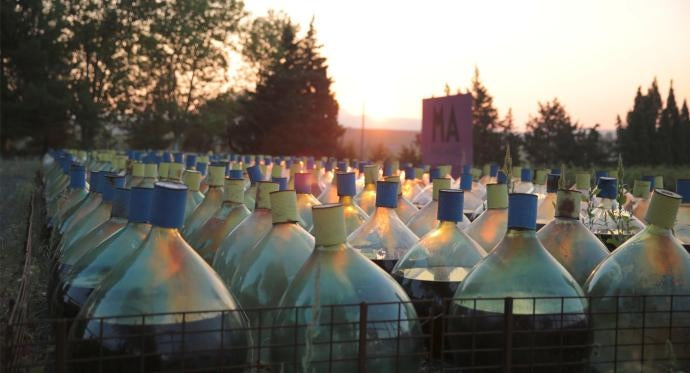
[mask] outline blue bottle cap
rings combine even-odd
[[[466,164],[468,165],[463,165],[463,169],[462,173],[464,174],[468,174],[471,173],[472,165],[470,164]]]
[[[252,185],[259,181],[263,180],[263,176],[262,176],[260,168],[258,165],[256,165],[246,168],[246,170],[250,180],[250,182]]]
[[[104,173],[106,172],[96,171],[91,171],[89,177],[90,190],[96,193],[102,193],[102,185],[101,181]]]
[[[653,191],[655,188],[656,187],[655,182],[656,181],[654,176],[650,175],[644,175],[643,177],[642,175],[642,180],[651,182],[650,183],[650,191]]]
[[[151,211],[151,221],[152,225],[165,228],[174,228],[179,229],[182,225],[184,221],[184,217],[186,201],[187,188],[184,184],[165,182],[156,182],[154,188],[153,199]]]
[[[690,203],[690,179],[677,179],[676,184],[676,193],[680,195],[682,198],[682,203]]]
[[[103,176],[101,181],[102,187],[103,193],[102,191],[104,201],[113,201],[116,188],[124,187],[125,178],[114,173],[111,173]]]
[[[195,154],[189,154],[186,156],[185,163],[186,169],[193,169],[196,167],[197,161],[197,155]]]
[[[598,186],[599,178],[604,177],[608,177],[609,175],[608,171],[604,170],[598,170],[600,171],[595,171],[595,184],[597,184]]]
[[[158,162],[157,157],[153,154],[149,153],[151,154],[147,154],[143,159],[143,163],[146,164],[157,164]]]
[[[168,152],[164,152],[162,158],[162,162],[167,162],[169,163],[173,161],[173,159],[172,154]]]
[[[561,173],[561,169],[559,168],[552,168],[550,172],[551,174],[560,175]]]
[[[288,182],[287,177],[272,177],[272,179],[271,181],[278,184],[279,186],[279,191],[282,191],[287,190]]]
[[[272,158],[269,156],[265,157],[264,158],[264,163],[266,166],[270,166],[272,163]]]
[[[430,182],[433,182],[434,179],[442,177],[441,174],[441,169],[438,167],[432,167],[429,171],[429,178]]]
[[[173,158],[175,163],[184,163],[184,154],[180,152],[176,152],[175,154],[174,152],[174,156]]]
[[[333,167],[332,162],[330,161],[326,161],[324,165],[326,171],[332,171]]]
[[[598,184],[597,183],[599,190],[598,197],[612,199],[616,199],[617,195],[617,180],[616,178],[601,176],[603,177],[599,177]]]
[[[415,174],[414,167],[410,166],[407,166],[405,169],[405,180],[414,180],[415,178]]]
[[[380,207],[397,208],[397,194],[399,182],[395,181],[376,181],[376,207]]]
[[[128,220],[135,223],[146,223],[150,222],[151,209],[154,190],[153,188],[137,187],[132,187],[130,194],[130,198]]]
[[[499,170],[499,168],[497,164],[491,164],[490,167],[490,175],[488,176],[495,177],[496,177]]]
[[[365,167],[367,163],[365,161],[361,161],[358,163],[358,167],[359,173],[364,173],[364,167]]]
[[[241,170],[235,169],[231,169],[230,171],[229,169],[227,176],[232,179],[243,179],[243,171]]]
[[[130,149],[126,151],[127,155],[127,158],[130,160],[134,160],[134,151]]]
[[[204,162],[201,162],[196,164],[196,168],[202,175],[206,175],[207,171],[208,164]]]
[[[387,161],[388,162],[384,162],[383,173],[383,175],[384,177],[393,176],[393,170],[392,163]]]
[[[497,179],[497,183],[502,184],[506,184],[507,182],[507,175],[502,171],[497,171],[496,177]]]
[[[558,189],[558,186],[560,178],[560,174],[555,174],[551,173],[547,175],[547,193],[556,193]]]
[[[530,182],[534,179],[533,178],[532,170],[528,168],[522,168],[521,173],[521,181],[526,182]]]
[[[508,228],[529,229],[533,230],[536,229],[537,205],[538,196],[534,194],[518,193],[509,193],[508,214]]]
[[[306,167],[308,170],[312,170],[315,166],[315,162],[313,158],[310,157],[308,160],[307,158]]]
[[[112,217],[124,218],[128,218],[129,212],[128,214],[130,199],[130,190],[125,188],[116,188],[114,193],[113,204],[111,212]]]
[[[73,163],[70,168],[70,189],[85,189],[86,179],[85,181],[86,174],[85,167],[79,164]]]
[[[304,172],[295,173],[294,186],[296,193],[301,194],[307,194],[311,193],[311,186],[310,179],[312,174]]]
[[[468,191],[472,189],[472,184],[473,180],[472,175],[468,173],[465,173],[461,175],[460,189],[464,191]]]
[[[338,170],[341,171],[346,172],[348,168],[347,162],[343,161],[338,161],[337,166]]]
[[[437,219],[443,221],[448,221],[457,222],[461,221],[464,207],[464,193],[462,190],[452,189],[441,189],[439,192]]]
[[[356,193],[356,181],[354,172],[338,172],[336,175],[336,180],[337,192],[338,196],[354,196]]]
[[[142,161],[143,153],[140,151],[134,151],[134,160],[138,161]]]
[[[243,158],[243,163],[247,164],[251,163],[251,156],[249,155],[244,155]]]

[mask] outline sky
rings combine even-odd
[[[394,128],[416,130],[421,128],[421,99],[433,96],[442,96],[446,82],[453,90],[469,88],[475,66],[479,67],[481,79],[492,95],[501,117],[511,108],[518,130],[537,111],[538,103],[558,98],[573,119],[588,127],[598,123],[605,129],[613,129],[617,113],[623,118],[631,107],[637,87],[647,88],[656,76],[665,102],[672,79],[677,101],[690,97],[690,0],[668,0],[490,1],[479,0],[467,1],[403,1],[246,0],[245,6],[255,15],[264,15],[268,9],[283,10],[305,29],[313,16],[323,55],[328,59],[329,73],[334,81],[332,88],[340,105],[340,122],[346,126],[359,127],[363,106],[368,127]]]

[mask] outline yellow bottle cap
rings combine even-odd
[[[256,183],[256,189],[255,208],[260,209],[271,209],[270,193],[275,192],[279,190],[279,184],[277,183],[266,181],[260,181]]]
[[[378,180],[379,172],[379,167],[376,163],[371,165],[365,165],[364,168],[365,180],[365,184],[373,184]]]
[[[650,181],[639,180],[635,180],[634,182],[633,189],[633,195],[634,197],[643,198],[648,198],[650,194],[651,185]]]
[[[451,182],[450,178],[442,177],[440,178],[435,178],[433,181],[433,186],[432,199],[436,201],[437,199],[438,201],[439,191],[442,189],[450,189],[451,187]]]
[[[512,177],[515,178],[520,178],[521,176],[522,171],[522,167],[520,166],[513,166],[512,171]]]
[[[664,188],[663,176],[656,176],[655,179],[655,188],[662,189]]]
[[[170,164],[169,162],[161,162],[159,165],[158,171],[161,178],[167,178],[169,174],[169,170]]]
[[[224,191],[224,201],[227,201],[235,203],[244,203],[244,187],[245,181],[242,179],[235,179],[225,178]]]
[[[278,164],[274,164],[271,173],[271,177],[282,177],[283,166],[282,166]]]
[[[270,193],[270,198],[272,218],[273,224],[293,222],[298,222],[299,218],[297,210],[297,200],[295,190],[285,190],[283,191],[278,191]]]
[[[535,181],[534,181],[536,185],[542,185],[546,184],[547,175],[549,174],[550,170],[546,169],[537,169],[536,172],[535,177]]]
[[[132,166],[132,176],[135,177],[144,177],[145,175],[145,166],[143,163],[139,162],[135,162]]]
[[[261,173],[261,175],[266,175],[267,170],[267,166],[265,164],[261,163],[260,165],[259,163],[259,169]]]
[[[343,244],[346,240],[346,232],[344,216],[344,209],[342,204],[325,204],[312,207],[313,223],[314,224],[313,231],[315,238],[315,242],[316,246],[329,246]]]
[[[194,170],[184,170],[182,175],[183,181],[190,191],[198,191],[202,177],[201,172]]]
[[[398,160],[394,160],[392,161],[391,162],[391,168],[394,175],[399,175],[400,165]]]
[[[482,175],[489,176],[490,172],[490,165],[485,163],[482,169]]]
[[[147,178],[157,178],[158,176],[158,165],[154,163],[149,163],[151,164],[145,164],[144,166],[145,170],[144,175]]]
[[[300,162],[296,162],[292,164],[290,168],[290,173],[291,179],[294,178],[294,175],[299,172],[301,172],[302,166]]]
[[[180,180],[182,175],[182,171],[184,170],[184,165],[181,163],[171,163],[169,166],[168,174],[168,178],[172,180]]]
[[[470,172],[472,176],[475,180],[480,178],[482,175],[482,170],[481,170],[477,168],[471,168]]]
[[[493,184],[487,184],[487,208],[492,209],[503,209],[508,207],[508,192],[507,185],[502,183],[495,183]]]
[[[588,190],[590,189],[591,181],[591,175],[588,173],[577,173],[576,176],[576,187],[577,189]]]
[[[197,163],[209,163],[209,157],[204,155],[202,155],[197,157]]]
[[[673,227],[676,218],[677,212],[682,200],[681,196],[675,193],[662,189],[655,189],[645,215],[645,220],[650,224],[669,229]]]
[[[415,179],[419,180],[423,180],[422,179],[424,175],[424,169],[417,167],[415,168],[414,169]]]
[[[561,217],[566,218],[579,219],[580,213],[580,209],[582,197],[580,192],[575,190],[569,190],[561,189],[557,191],[556,208],[555,217]]]
[[[450,175],[452,170],[452,166],[450,165],[441,165],[437,167],[439,168],[442,178]],[[445,187],[444,189],[446,189]]]
[[[221,186],[224,184],[225,172],[225,166],[209,166],[208,185],[211,186]]]

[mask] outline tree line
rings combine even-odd
[[[38,153],[50,147],[75,146],[88,149],[124,145],[140,148],[182,148],[190,150],[227,149],[237,152],[267,152],[270,148],[275,154],[328,153],[337,145],[337,138],[342,131],[337,122],[338,105],[330,88],[331,82],[312,23],[304,33],[285,13],[270,11],[264,16],[256,17],[249,14],[240,0],[162,0],[154,2],[103,2],[98,0],[28,1],[2,1],[2,106],[0,134],[0,150],[5,154],[20,151]],[[128,144],[117,144],[123,138]]]
[[[531,115],[525,126],[524,134],[515,130],[511,109],[501,118],[493,102],[493,98],[481,81],[479,71],[476,67],[470,88],[465,91],[458,89],[458,93],[468,93],[472,95],[474,162],[478,165],[501,161],[509,145],[513,162],[525,162],[538,167],[564,164],[584,168],[606,165],[614,165],[619,153],[627,165],[690,165],[690,117],[686,100],[678,108],[672,83],[664,104],[655,78],[645,95],[639,87],[633,105],[624,122],[618,115],[615,125],[615,136],[604,136],[600,130],[600,124],[587,128],[571,118],[563,104],[556,97],[551,101],[539,102],[536,115]],[[397,156],[405,162],[419,162],[420,158],[417,141],[416,146],[405,146]],[[452,93],[450,87],[446,84],[445,95]]]

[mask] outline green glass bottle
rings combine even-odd
[[[557,261],[573,276],[580,286],[583,286],[590,273],[610,253],[606,247],[592,232],[588,230],[580,220],[580,205],[582,198],[581,193],[577,191],[560,189],[557,193],[555,218],[538,231],[537,235],[542,244]]]
[[[429,169],[428,179],[430,183],[424,187],[421,192],[417,194],[411,202],[417,206],[421,209],[428,204],[433,201],[433,182],[435,179],[442,178],[441,169],[437,167],[433,167]]]
[[[70,182],[70,167],[74,158],[69,153],[59,159],[61,173],[52,188],[53,190],[46,196],[46,212],[47,218],[53,217],[56,211],[58,202],[69,188]]]
[[[144,177],[140,181],[136,183],[132,183],[132,187],[138,187],[153,188],[156,181],[158,181],[158,165],[153,158],[146,158],[144,161]]]
[[[184,238],[189,237],[207,221],[220,207],[223,201],[223,196],[224,192],[223,188],[226,169],[226,164],[221,162],[215,162],[211,164],[209,171],[209,188],[202,202],[197,207],[185,220],[184,226],[181,232]]]
[[[65,247],[56,260],[56,286],[60,287],[67,273],[80,258],[111,237],[116,236],[125,226],[127,222],[130,193],[129,189],[117,188],[114,193],[110,218],[99,225],[76,241],[71,245]],[[125,180],[122,180],[123,185]]]
[[[184,170],[182,176],[183,183],[188,187],[186,199],[185,213],[184,217],[186,222],[189,217],[203,201],[205,197],[199,189],[202,176],[199,171],[191,170]]]
[[[632,214],[637,218],[644,221],[644,217],[648,208],[650,200],[651,192],[651,184],[649,181],[639,180],[635,180],[633,186],[633,193],[634,201],[632,207]]]
[[[531,168],[520,168],[520,177],[519,182],[514,185],[514,191],[518,193],[533,193],[535,188],[533,182],[532,183],[533,177]],[[518,174],[513,174],[516,175]]]
[[[300,225],[308,231],[312,231],[313,225],[312,213],[311,211],[312,207],[321,204],[316,197],[311,194],[311,174],[309,173],[297,172],[294,176],[293,184],[297,195],[297,207],[300,218]]]
[[[400,183],[400,176],[388,176],[384,178],[387,181],[395,182],[399,183],[398,192],[398,205],[396,208],[396,213],[400,218],[403,222],[407,222],[411,217],[419,211],[416,206],[404,198],[402,191],[402,186]]]
[[[409,166],[405,168],[404,175],[404,181],[402,182],[401,189],[403,197],[408,201],[412,201],[416,195],[420,193],[422,189],[420,185],[420,180],[415,179],[415,172],[414,167]]]
[[[101,182],[102,190],[102,202],[87,214],[80,220],[75,222],[71,228],[65,232],[60,243],[57,248],[56,252],[60,254],[64,253],[66,249],[70,247],[87,234],[105,222],[110,219],[113,205],[113,199],[115,195],[115,189],[124,187],[124,177],[113,173],[102,176]]]
[[[106,174],[99,171],[91,171],[90,173],[89,194],[69,216],[65,216],[64,220],[58,231],[58,238],[56,242],[59,242],[66,232],[70,231],[80,224],[80,221],[87,215],[102,203],[103,179]]]
[[[602,176],[598,178],[598,200],[593,201],[596,205],[593,211],[593,216],[590,223],[592,232],[606,240],[614,235],[626,236],[630,237],[644,228],[645,224],[621,207],[619,210],[618,191],[618,186],[616,178]]]
[[[262,181],[256,182],[256,205],[254,211],[237,225],[223,240],[220,244],[213,259],[213,268],[219,275],[225,284],[229,286],[235,273],[238,269],[244,254],[254,247],[269,231],[272,225],[270,198],[270,193],[277,191],[279,187],[277,183]]]
[[[690,367],[690,351],[687,347],[688,312],[690,305],[690,256],[671,232],[681,199],[680,195],[657,188],[652,196],[645,218],[649,225],[610,254],[590,275],[584,288],[592,300],[592,315],[594,330],[594,348],[591,359],[592,369],[598,371],[610,371],[614,369],[621,371],[687,371]]]
[[[546,193],[543,199],[539,203],[537,214],[537,229],[540,229],[554,218],[556,202],[556,195],[560,178],[560,175],[556,174],[547,174]]]
[[[393,269],[398,260],[418,241],[418,237],[400,220],[395,211],[397,204],[397,182],[377,181],[376,186],[376,209],[366,222],[348,236],[347,243],[378,265],[387,272]]]
[[[481,195],[481,191],[473,189],[473,176],[469,173],[463,173],[461,176],[459,186],[464,193],[464,210],[463,212],[466,217],[471,216],[473,219],[483,211],[484,207],[484,202]],[[469,225],[469,220],[465,222]]]
[[[86,176],[86,172],[84,166],[77,164],[72,164],[70,170],[70,185],[68,191],[61,197],[56,206],[56,211],[52,218],[52,223],[50,224],[54,227],[60,227],[64,220],[74,212],[87,197],[89,193],[85,178]]]
[[[315,249],[288,287],[280,303],[282,309],[276,317],[271,332],[271,359],[273,371],[292,372],[320,371],[343,372],[357,371],[358,341],[360,328],[365,328],[367,342],[366,347],[366,370],[373,372],[418,372],[424,354],[422,345],[421,330],[416,314],[405,292],[390,276],[345,243],[345,225],[342,205],[314,206]],[[367,324],[358,327],[361,302],[368,302]]]
[[[678,179],[676,183],[676,191],[682,198],[682,202],[678,210],[674,227],[674,234],[682,243],[686,249],[690,254],[690,179]]]
[[[344,215],[346,227],[346,232],[348,236],[368,220],[368,216],[354,201],[354,197],[356,193],[356,176],[354,172],[338,172],[335,179],[337,187],[337,192],[340,199],[339,203],[343,205]]]
[[[477,264],[486,254],[484,250],[461,230],[457,227],[457,222],[462,221],[463,199],[463,192],[455,189],[444,189],[439,191],[438,218],[440,222],[438,227],[424,235],[398,262],[391,272],[393,276],[401,285],[414,303],[415,309],[420,318],[436,317],[446,312],[444,300],[453,297],[458,286],[473,266]],[[425,324],[425,333],[431,333],[433,341],[432,356],[440,357],[441,337],[441,322],[430,327],[429,323]]]
[[[587,347],[591,334],[588,328],[588,303],[583,291],[572,276],[550,255],[537,238],[536,227],[537,196],[533,194],[510,194],[509,202],[508,231],[501,241],[467,276],[458,288],[450,308],[449,333],[459,333],[449,337],[450,348],[456,350],[455,359],[460,366],[471,369],[475,366],[494,365],[503,360],[504,343],[502,334],[505,318],[505,297],[513,297],[511,317],[513,327],[512,352],[513,371],[549,370],[559,363],[561,371],[583,371],[589,351]],[[460,333],[475,333],[480,329],[483,334],[470,338]],[[519,368],[522,363],[527,368]]]
[[[451,180],[448,178],[439,178],[434,179],[432,183],[433,187],[432,200],[426,205],[419,210],[416,214],[411,217],[407,223],[408,226],[416,235],[421,237],[438,226],[439,220],[437,219],[438,203],[438,191],[442,189],[451,189]],[[463,219],[457,225],[462,229],[466,229],[470,223],[468,218],[463,214]]]
[[[298,215],[296,205],[296,195],[293,190],[275,191],[270,194],[272,219],[272,227],[266,235],[252,249],[245,253],[228,287],[231,293],[235,296],[242,308],[246,311],[252,326],[256,328],[270,328],[272,319],[269,314],[264,313],[258,308],[273,308],[277,307],[284,292],[312,252],[314,245],[314,238],[298,224]],[[267,345],[269,333],[265,330],[262,334],[262,345]],[[255,332],[257,339],[259,333]]]
[[[372,214],[376,208],[376,183],[379,177],[379,167],[376,163],[371,165],[365,165],[364,170],[365,182],[364,189],[354,198],[354,202],[368,215],[372,215]]]
[[[230,170],[230,177],[225,179],[223,202],[218,210],[198,229],[188,237],[188,241],[193,248],[210,264],[211,264],[218,248],[225,237],[251,213],[248,208],[244,205],[244,183],[241,170]]]
[[[507,231],[508,209],[508,198],[507,185],[503,183],[499,184],[486,184],[487,192],[487,209],[466,228],[465,232],[488,253],[501,241]]]
[[[130,194],[127,225],[120,231],[107,239],[93,249],[89,251],[73,264],[61,284],[56,290],[54,312],[59,317],[72,318],[76,316],[93,289],[99,286],[112,269],[133,252],[145,239],[151,228],[149,223],[153,188],[132,187]]]
[[[178,230],[182,225],[185,205],[186,186],[178,183],[158,182],[155,187],[151,221],[153,227],[144,242],[130,255],[115,267],[87,299],[72,326],[69,336],[71,355],[77,359],[98,356],[114,358],[99,366],[100,359],[74,363],[77,371],[100,371],[110,372],[163,370],[167,371],[185,369],[214,371],[223,366],[229,371],[243,371],[247,362],[252,360],[252,342],[245,315],[217,276],[202,258],[183,240]]]

